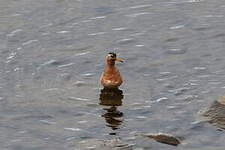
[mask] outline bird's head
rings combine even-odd
[[[107,56],[106,57],[106,63],[109,65],[115,65],[115,61],[122,62],[124,61],[120,58],[117,58],[117,57],[116,53],[112,52],[109,52]]]

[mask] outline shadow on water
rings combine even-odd
[[[118,110],[117,107],[122,105],[123,93],[123,91],[119,89],[105,89],[105,88],[101,90],[99,101],[99,104],[106,107],[102,108],[107,112],[104,112],[102,115],[102,117],[104,117],[106,121],[106,126],[111,127],[113,131],[114,130],[118,129],[120,125],[121,125],[123,121],[122,122],[123,113]],[[115,135],[116,133],[112,132],[114,133],[110,133],[110,135]]]

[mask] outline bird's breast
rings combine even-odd
[[[122,83],[122,78],[118,69],[114,67],[115,68],[105,68],[105,69],[102,75],[100,80],[101,80],[102,85],[105,87],[117,87],[121,85]]]

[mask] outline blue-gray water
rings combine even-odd
[[[118,139],[129,146],[116,147],[115,149],[125,149],[144,150],[150,149],[159,150],[163,149],[170,150],[178,149],[187,150],[209,150],[224,149],[225,132],[202,120],[199,112],[210,105],[217,97],[225,94],[225,29],[225,1],[219,0],[106,0],[0,0],[0,7],[0,140],[0,150],[66,150],[113,149],[113,140]],[[99,100],[101,87],[97,81],[103,69],[105,55],[112,50],[116,51],[120,57],[124,59],[125,63],[117,64],[124,79],[124,83],[121,87],[123,94],[122,105],[117,107],[120,114],[117,129],[113,130],[104,117],[106,106],[99,105]],[[157,133],[159,132],[171,134],[182,138],[182,144],[176,147],[159,143],[151,139],[137,136],[138,133]],[[102,141],[107,141],[104,145]]]

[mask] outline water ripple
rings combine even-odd
[[[189,0],[186,2],[191,3],[196,3],[204,1],[205,0]]]
[[[86,85],[86,82],[82,81],[76,81],[74,84],[75,86],[80,87]]]
[[[171,72],[160,72],[160,74],[159,72],[160,76],[165,77],[171,74]]]
[[[75,22],[71,24],[74,25],[72,26],[79,25],[79,23],[77,22]]]
[[[134,18],[142,15],[147,15],[152,13],[146,12],[140,12],[142,13],[137,13],[126,15],[125,16]]]
[[[5,98],[2,97],[0,97],[0,101],[1,101]],[[0,88],[1,88],[1,87],[0,86]]]
[[[47,61],[40,65],[41,66],[45,66],[57,63],[57,61],[55,60],[51,60]]]
[[[137,33],[132,34],[129,36],[135,37],[140,36],[146,34],[143,32],[139,32]]]
[[[204,74],[206,75],[202,75],[196,76],[199,78],[208,78],[212,76],[208,74]]]
[[[49,91],[58,91],[60,89],[56,88],[48,88],[50,89],[47,89],[43,90],[48,92]]]
[[[178,54],[182,54],[186,53],[186,49],[171,49],[167,51],[167,54],[174,54],[174,55]]]
[[[64,128],[64,130],[73,131],[81,131],[81,129],[79,128]]]
[[[80,22],[87,23],[93,21],[91,20],[84,20]]]
[[[219,33],[217,34],[211,37],[216,38],[221,38],[225,37],[225,33]]]
[[[55,122],[54,122],[46,120],[38,120],[41,122],[45,124],[52,125],[57,123]]]
[[[143,47],[145,46],[140,44],[138,45],[134,45],[137,47]]]
[[[179,88],[174,90],[169,90],[169,92],[171,92],[175,95],[177,96],[182,94],[187,91],[191,89],[188,87],[181,87],[183,88]]]
[[[88,34],[89,36],[93,36],[106,34],[106,32],[95,32],[97,33],[92,33]]]
[[[90,18],[92,20],[103,19],[107,17],[105,16],[99,16]]]
[[[86,73],[81,75],[84,77],[92,77],[96,74],[94,73]]]
[[[90,53],[90,51],[86,51],[88,52],[84,52],[76,54],[75,56],[82,56]]]
[[[186,26],[183,25],[178,25],[170,27],[171,30],[183,28]]]
[[[207,84],[214,85],[218,85],[222,83],[223,82],[218,82],[214,81],[216,82],[210,82]]]
[[[203,17],[210,18],[223,18],[225,16],[223,15],[206,15]]]
[[[169,38],[164,41],[166,42],[175,42],[179,40],[180,39],[175,37],[173,38]]]
[[[200,98],[199,97],[198,95],[186,95],[182,96],[176,99],[180,100],[189,101],[196,99]]]
[[[28,41],[27,41],[21,44],[23,45],[23,46],[31,44],[35,42],[38,42],[38,40],[30,40]]]
[[[53,26],[53,23],[50,23],[48,24],[43,25],[39,28],[44,28],[48,27]]]
[[[169,99],[166,97],[162,97],[157,99],[156,98],[155,102],[159,102],[164,101]]]
[[[172,105],[170,106],[165,106],[169,109],[176,109],[180,107]]]
[[[7,60],[12,59],[16,56],[16,52],[11,52],[13,53],[9,53],[11,54],[6,58]]]
[[[69,97],[68,100],[83,101],[90,101],[90,99],[83,98],[75,97]]]
[[[144,8],[148,8],[152,6],[151,4],[146,4],[144,5],[139,5],[128,7],[131,9],[135,9]]]
[[[65,64],[58,66],[60,68],[69,67],[75,64],[73,63],[67,63],[69,64]]]
[[[126,38],[128,39],[122,39],[117,42],[120,44],[128,44],[134,42],[135,40],[131,38]]]
[[[23,15],[19,13],[15,13],[10,16],[14,17],[21,16]]]
[[[137,119],[146,119],[148,117],[144,116],[136,116]]]
[[[202,70],[200,71],[205,70],[208,68],[204,67],[194,67],[194,70]]]
[[[89,122],[86,120],[81,120],[83,121],[78,121],[79,124],[84,124]]]
[[[6,59],[5,63],[9,63],[13,61],[16,56],[17,53],[15,52],[11,52],[7,58],[6,57],[7,61]]]
[[[69,33],[71,31],[63,31],[65,30],[61,31],[55,32],[61,34]]]
[[[15,36],[16,33],[23,31],[22,29],[17,29],[13,31],[9,34],[6,35],[10,37]]]
[[[116,31],[124,31],[129,29],[126,27],[117,27],[119,28],[114,28],[111,30]]]

